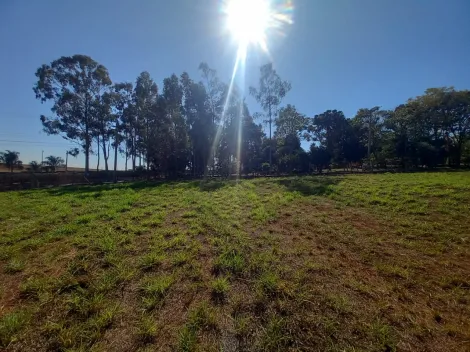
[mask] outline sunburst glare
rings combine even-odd
[[[223,11],[226,16],[226,28],[236,42],[238,46],[239,53],[246,54],[249,44],[257,46],[268,53],[268,43],[269,37],[275,34],[283,33],[283,27],[288,24],[292,24],[292,16],[293,8],[292,1],[278,0],[225,0],[222,7]]]
[[[240,82],[243,82],[242,91],[243,93],[245,78],[245,63],[247,58],[247,54],[250,46],[260,49],[270,57],[269,46],[269,42],[275,40],[276,35],[284,35],[284,26],[292,24],[293,4],[291,0],[222,0],[222,11],[226,19],[226,30],[236,43],[237,47],[237,53],[225,103],[222,114],[222,121],[224,121],[225,115],[231,96],[235,80],[238,76]],[[241,167],[239,166],[241,150],[243,104],[242,102],[239,111],[239,130],[237,138],[238,142],[237,151],[237,175]],[[217,130],[211,151],[213,155],[220,139],[222,128],[221,124]]]

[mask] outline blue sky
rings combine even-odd
[[[195,79],[199,78],[198,65],[202,60],[217,70],[223,81],[229,81],[237,48],[222,30],[224,23],[220,11],[220,0],[83,0],[79,2],[56,0],[0,0],[0,150],[9,149],[20,151],[23,162],[41,159],[41,153],[64,156],[70,144],[61,138],[43,134],[39,114],[48,114],[48,108],[35,99],[32,89],[36,68],[63,55],[86,54],[107,67],[113,81],[134,81],[141,71],[147,70],[159,85],[165,77],[186,71]],[[420,94],[429,87],[454,85],[457,89],[470,89],[470,0],[294,0],[294,23],[284,30],[284,36],[272,38],[270,46],[275,67],[282,78],[290,81],[293,88],[284,101],[295,105],[299,110],[311,117],[328,109],[340,109],[350,118],[359,108],[379,105],[385,108],[392,108],[409,98]],[[259,66],[268,62],[268,57],[256,49],[249,52],[246,69],[246,87],[257,83]],[[251,112],[260,110],[252,98],[247,99]],[[84,158],[80,157],[69,164],[82,166]]]

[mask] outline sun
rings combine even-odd
[[[271,5],[269,0],[227,0],[225,8],[225,12],[227,17],[227,28],[237,42],[240,48],[245,48],[250,44],[259,45],[262,49],[266,50],[266,37],[272,17]]]

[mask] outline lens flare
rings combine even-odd
[[[237,43],[240,51],[246,53],[247,47],[251,44],[260,47],[263,51],[268,52],[268,40],[272,35],[281,33],[284,26],[292,23],[293,6],[292,1],[280,0],[224,0],[222,10],[226,17],[226,28]]]
[[[222,11],[226,19],[226,26],[225,30],[230,34],[235,41],[238,47],[233,70],[222,114],[222,123],[218,126],[211,150],[211,159],[219,143],[227,110],[230,100],[237,76],[242,84],[242,93],[243,93],[245,81],[245,66],[248,50],[250,45],[259,48],[270,57],[269,48],[268,43],[275,39],[275,35],[284,35],[284,27],[293,23],[292,17],[294,8],[291,0],[222,0]],[[237,175],[239,177],[241,154],[243,115],[243,100],[239,108],[239,121],[237,140]]]
[[[233,0],[228,3],[227,10],[227,26],[229,30],[233,35],[236,41],[240,44],[244,46],[252,43],[261,45],[265,43],[265,33],[269,25],[270,11],[270,7],[267,0]]]

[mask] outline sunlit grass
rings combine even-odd
[[[165,350],[197,351],[224,350],[232,346],[248,351],[311,350],[357,350],[366,351],[399,350],[399,346],[430,350],[437,344],[459,352],[469,338],[469,269],[466,259],[470,244],[470,173],[441,173],[357,175],[337,177],[295,177],[229,181],[137,183],[0,193],[0,252],[0,347],[15,350],[104,350],[109,342],[130,350]]]

